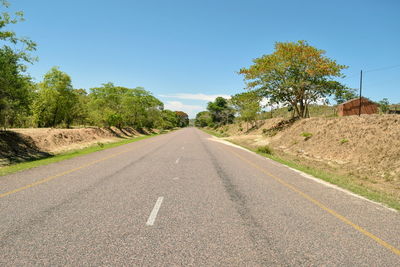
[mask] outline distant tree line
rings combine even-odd
[[[169,129],[175,127],[186,127],[189,122],[188,115],[181,111],[175,111],[165,110],[163,103],[143,88],[139,87],[133,88],[127,88],[108,83],[89,90],[73,88],[71,78],[68,74],[55,67],[50,70],[39,83],[35,83],[26,71],[26,64],[34,63],[36,59],[30,56],[30,52],[36,51],[36,43],[26,38],[20,38],[12,31],[8,30],[7,26],[23,21],[23,12],[12,14],[3,11],[0,15],[0,39],[4,44],[0,49],[0,127],[70,127],[76,125],[87,126],[151,128]],[[0,1],[0,7],[8,8],[9,4],[5,1]]]

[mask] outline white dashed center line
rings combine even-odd
[[[156,202],[154,207],[146,223],[146,225],[150,226],[154,225],[155,220],[157,216],[159,210],[163,201],[163,197],[159,197]]]
[[[180,159],[179,157],[175,162],[177,165],[179,163]]]

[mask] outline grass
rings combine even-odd
[[[365,186],[358,184],[354,179],[354,177],[336,174],[319,169],[304,165],[298,162],[293,161],[277,155],[273,153],[265,153],[264,149],[253,149],[249,147],[243,145],[239,143],[230,141],[230,142],[243,147],[252,151],[260,155],[295,169],[311,175],[315,177],[340,187],[371,200],[387,205],[387,206],[400,211],[400,202],[394,197],[387,193],[373,190]],[[212,131],[207,130],[206,132],[213,135],[218,136]]]
[[[67,152],[65,153],[57,154],[53,156],[47,158],[25,162],[3,167],[0,168],[0,176],[1,176],[40,166],[58,162],[80,156],[107,149],[138,141],[149,138],[157,134],[142,136],[111,143],[106,143],[106,144],[98,142],[97,144],[86,148]]]
[[[273,154],[273,150],[268,146],[259,146],[261,147],[257,147],[257,153],[262,154],[271,155]]]
[[[207,133],[211,135],[213,135],[220,138],[227,137],[229,136],[226,134],[217,132],[210,129],[201,128],[201,130],[202,130]]]
[[[308,132],[304,132],[300,135],[306,138],[304,140],[306,141],[312,137],[313,135],[314,134]]]
[[[350,176],[339,175],[334,173],[329,172],[319,169],[303,165],[297,162],[280,157],[276,155],[257,153],[285,165],[311,175],[315,177],[345,189],[359,195],[371,200],[385,204],[390,207],[400,211],[400,203],[397,199],[386,193],[382,192],[375,191],[369,188],[356,183]]]
[[[332,106],[324,105],[310,105],[309,107],[309,111],[310,117],[337,117],[336,107]],[[262,119],[277,118],[291,118],[293,112],[289,111],[288,112],[288,107],[281,107],[283,108],[274,109],[271,114],[271,112],[269,111],[262,114]]]

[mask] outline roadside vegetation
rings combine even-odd
[[[400,159],[399,148],[400,133],[399,115],[389,115],[400,113],[400,104],[395,105],[385,98],[378,102],[379,114],[347,117],[338,117],[336,105],[358,97],[355,90],[339,82],[343,76],[342,70],[348,68],[325,56],[325,51],[313,47],[305,41],[276,43],[274,53],[254,59],[250,67],[240,69],[239,74],[243,75],[246,85],[246,91],[232,96],[228,99],[219,98],[209,103],[206,110],[196,114],[195,126],[200,127],[206,132],[247,148],[257,153],[373,200],[384,203],[393,208],[400,210]]]

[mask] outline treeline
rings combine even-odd
[[[199,127],[216,127],[233,122],[234,118],[240,121],[245,121],[251,127],[256,126],[257,119],[264,119],[266,113],[263,108],[268,107],[272,109],[277,107],[286,108],[293,118],[303,118],[310,117],[310,107],[323,103],[328,105],[330,101],[334,101],[338,104],[357,97],[356,90],[352,89],[337,81],[337,79],[345,77],[342,72],[347,66],[338,64],[336,61],[325,56],[325,51],[311,46],[305,40],[296,42],[279,42],[275,44],[275,51],[271,54],[262,56],[253,60],[253,64],[247,68],[243,68],[238,72],[244,77],[247,91],[233,96],[229,99],[218,97],[215,101],[208,104],[207,111],[202,111],[196,115],[195,125]],[[384,108],[389,106],[388,99],[380,101],[381,112],[385,113]]]
[[[36,44],[27,38],[18,38],[14,32],[7,29],[9,25],[23,20],[23,14],[19,12],[12,14],[3,11],[0,15],[0,39],[4,44],[0,49],[0,128],[21,127],[61,127],[82,126],[118,127],[151,128],[167,129],[187,126],[189,122],[188,115],[181,111],[175,111],[165,110],[162,102],[143,88],[127,88],[108,83],[89,90],[73,88],[71,78],[68,74],[55,67],[50,70],[39,83],[34,83],[31,77],[26,73],[27,65],[36,61],[29,53],[36,50]],[[0,7],[8,8],[9,4],[5,1],[0,1]]]
[[[189,121],[187,113],[164,110],[163,103],[143,88],[127,88],[115,85],[111,83],[104,84],[100,87],[92,88],[88,92],[83,89],[74,89],[69,75],[54,66],[44,77],[42,82],[34,84],[27,77],[23,77],[23,81],[19,87],[11,86],[2,88],[9,88],[10,94],[3,98],[2,105],[0,106],[1,126],[6,127],[56,127],[87,126],[114,127],[154,128],[167,129],[187,126]]]
[[[253,127],[258,119],[260,119],[261,113],[261,103],[262,97],[254,92],[247,92],[239,94],[232,96],[229,100],[222,97],[217,97],[214,102],[209,102],[207,106],[207,111],[199,112],[196,116],[195,122],[195,126],[200,127],[216,127],[228,124],[233,123],[235,119],[246,122],[249,126],[247,127]]]

